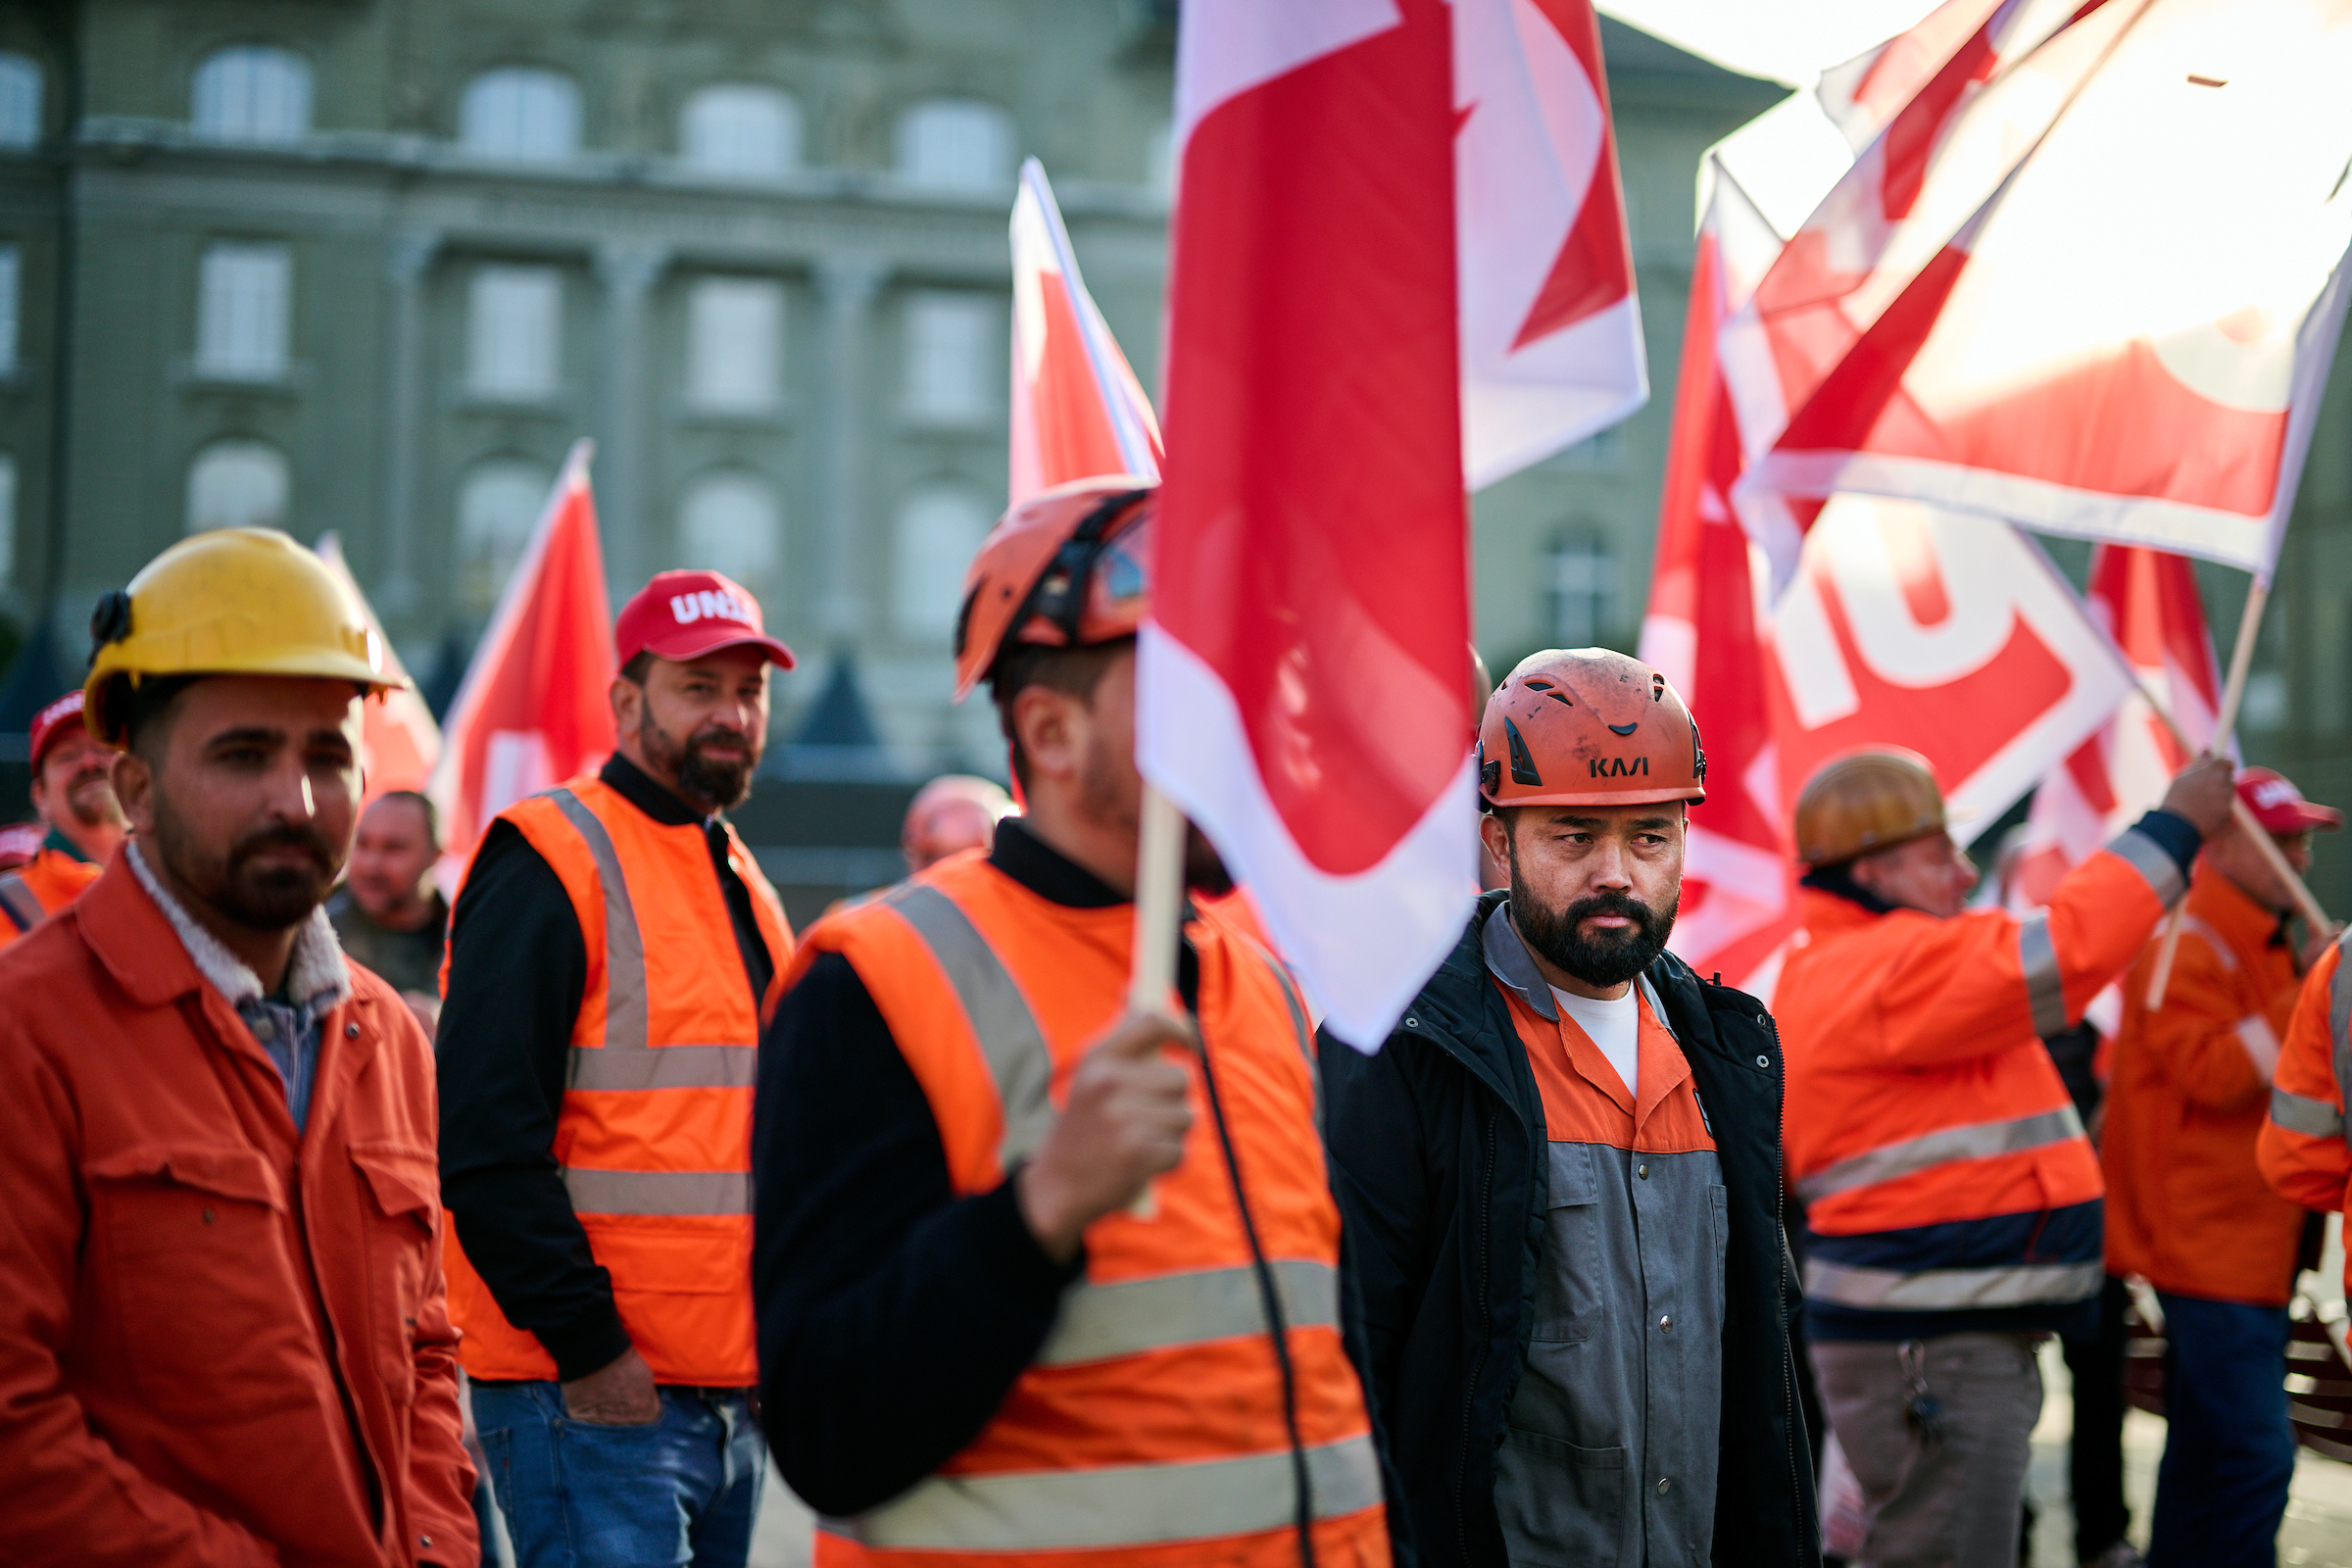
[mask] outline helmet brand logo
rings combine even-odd
[[[742,602],[734,594],[721,590],[700,590],[694,593],[672,596],[668,604],[678,624],[690,624],[702,618],[726,619],[749,622],[754,618]]]
[[[1621,758],[1612,759],[1598,758],[1589,760],[1590,776],[1595,778],[1648,776],[1647,757],[1629,759]]]

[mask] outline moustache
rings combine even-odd
[[[1602,893],[1575,901],[1561,912],[1560,921],[1568,929],[1574,930],[1588,918],[1605,915],[1622,917],[1633,921],[1638,932],[1646,933],[1656,922],[1656,911],[1627,894]]]
[[[231,847],[227,863],[233,871],[264,852],[279,849],[298,850],[311,858],[322,874],[331,874],[336,863],[332,848],[323,835],[313,828],[291,823],[280,823],[254,831],[239,838]]]

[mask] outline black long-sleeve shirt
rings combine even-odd
[[[630,1348],[607,1270],[595,1261],[553,1156],[556,1123],[568,1075],[572,1030],[584,1000],[588,958],[577,913],[556,871],[510,822],[498,820],[486,834],[453,911],[446,996],[435,1044],[440,1104],[440,1159],[443,1200],[469,1261],[510,1322],[537,1336],[566,1382],[607,1365]],[[776,966],[758,925],[750,892],[727,859],[727,834],[716,818],[705,818],[617,754],[599,777],[637,808],[665,826],[703,823],[756,1007]]]
[[[850,1515],[888,1500],[931,1473],[979,1434],[1046,1341],[1063,1291],[1084,1266],[1052,1262],[1029,1232],[1015,1200],[1012,1175],[989,1194],[956,1198],[939,1130],[928,1102],[863,983],[845,957],[828,953],[782,998],[763,1037],[755,1116],[757,1236],[754,1268],[767,1439],[781,1472],[801,1497],[825,1514]],[[1127,901],[1009,818],[998,827],[991,862],[1034,892],[1064,906],[1102,907]],[[1198,967],[1187,962],[1184,980],[1197,987]]]

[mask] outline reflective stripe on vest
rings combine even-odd
[[[1037,1551],[1137,1546],[1286,1530],[1294,1521],[1294,1459],[1287,1449],[1229,1457],[1127,1466],[932,1477],[895,1502],[856,1519],[824,1521],[824,1528],[873,1548],[953,1551],[960,1553]],[[1333,1518],[1373,1508],[1383,1501],[1378,1462],[1368,1434],[1305,1450],[1318,1518]]]
[[[648,991],[642,935],[615,846],[603,822],[571,790],[559,787],[547,794],[584,841],[595,863],[605,909],[606,955],[606,1020],[603,1046],[569,1050],[566,1087],[590,1092],[707,1088],[750,1088],[757,1078],[757,1046],[705,1045],[648,1046]],[[744,1172],[619,1171],[566,1167],[561,1174],[576,1212],[620,1215],[741,1215],[751,1213],[751,1176]]]
[[[2083,1125],[2073,1103],[2024,1117],[1951,1127],[1868,1151],[1836,1163],[1794,1184],[1799,1200],[1808,1204],[1838,1194],[1887,1182],[1945,1164],[1996,1156],[2062,1143],[2084,1136]]]
[[[46,916],[46,911],[23,876],[13,871],[0,878],[0,910],[17,928],[20,934],[29,931]]]
[[[1809,1298],[1859,1308],[1892,1310],[1948,1310],[2012,1307],[2082,1300],[2097,1295],[2102,1287],[2104,1264],[2100,1261],[2059,1264],[2024,1264],[1978,1268],[1929,1270],[1912,1273],[1808,1260],[1803,1268],[1803,1289]]]
[[[2326,1102],[2274,1087],[2271,1096],[2270,1120],[2282,1128],[2313,1137],[2334,1137],[2344,1132],[2344,1118],[2336,1107]]]
[[[2049,929],[2047,911],[2036,911],[2020,918],[2018,939],[2021,968],[2028,994],[2035,1035],[2044,1039],[2063,1033],[2069,1026],[2060,962]]]
[[[2151,837],[2135,828],[2129,828],[2104,847],[2133,866],[2168,909],[2185,895],[2188,883],[2179,864],[2167,851]]]
[[[1264,1333],[1268,1326],[1254,1267],[1239,1266],[1097,1284],[1084,1282],[1065,1293],[1054,1327],[1035,1360],[1037,1365],[1061,1365],[1110,1358],[1205,1341]],[[1277,1282],[1287,1325],[1293,1329],[1339,1326],[1338,1276],[1332,1265],[1309,1259],[1273,1259],[1268,1262]]]

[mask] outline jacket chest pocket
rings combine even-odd
[[[1549,1344],[1574,1344],[1592,1339],[1601,1318],[1608,1262],[1601,1227],[1598,1181],[1591,1146],[1575,1143],[1548,1143],[1546,1219],[1539,1268],[1532,1341]]]
[[[374,1341],[387,1393],[398,1402],[412,1398],[415,1380],[414,1348],[420,1316],[434,1288],[438,1250],[437,1161],[432,1152],[399,1143],[377,1141],[353,1144],[350,1153],[368,1195],[360,1201],[365,1226]]]
[[[158,1411],[208,1425],[312,1402],[318,1357],[288,1244],[290,1216],[279,1182],[259,1151],[231,1147],[146,1146],[104,1157],[84,1168],[91,1205],[89,1262],[112,1315],[123,1364],[142,1398]]]

